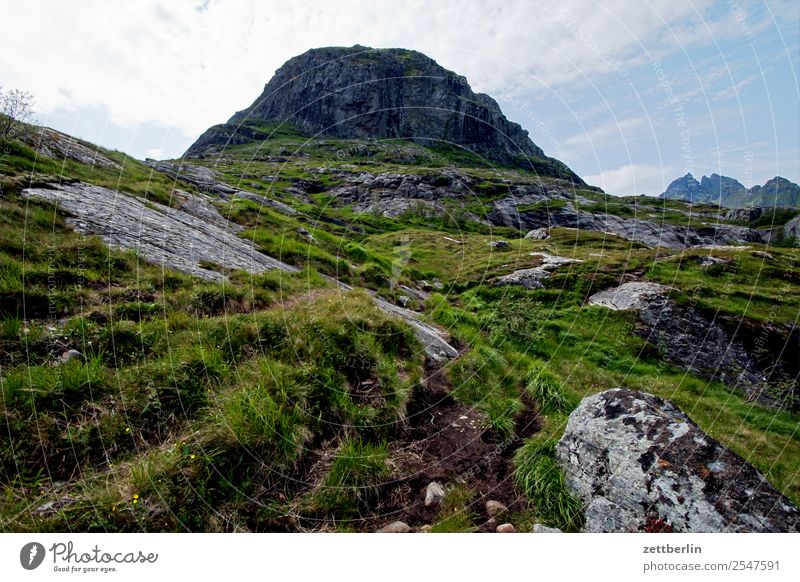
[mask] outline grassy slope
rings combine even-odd
[[[285,131],[269,142],[233,147],[223,158],[200,161],[221,171],[228,182],[295,205],[306,214],[290,218],[244,200],[219,205],[224,214],[248,227],[245,233],[262,251],[307,269],[293,276],[231,274],[231,282],[213,285],[155,269],[134,255],[108,249],[100,240],[74,235],[54,208],[16,198],[30,171],[76,178],[169,203],[173,181],[118,153],[106,152],[126,168],[120,173],[39,158],[18,143],[0,161],[5,193],[0,201],[1,390],[7,436],[0,452],[1,530],[177,530],[296,529],[317,519],[347,530],[371,502],[379,483],[390,477],[386,451],[422,367],[409,329],[377,311],[363,295],[336,297],[319,272],[393,296],[400,293],[390,285],[439,278],[446,288],[421,305],[430,319],[444,325],[470,352],[447,367],[456,399],[485,413],[490,429],[501,437],[514,437],[516,419],[531,398],[545,418],[544,428],[516,452],[517,483],[533,502],[531,511],[511,518],[521,527],[537,519],[572,530],[580,526],[580,515],[552,461],[552,448],[570,411],[584,395],[621,385],[672,398],[707,432],[749,460],[794,501],[800,502],[800,440],[797,415],[764,410],[724,388],[664,365],[632,332],[633,315],[583,306],[588,294],[617,283],[626,272],[674,286],[676,299],[756,321],[797,321],[800,285],[795,248],[763,248],[713,253],[733,259],[730,264],[702,270],[697,259],[706,250],[671,255],[601,233],[556,229],[548,241],[521,240],[515,232],[408,215],[395,220],[326,205],[325,193],[315,195],[315,205],[298,201],[288,190],[298,180],[313,180],[324,189],[337,183],[330,169],[425,173],[468,160],[400,142],[365,143],[366,152],[349,142],[307,139]],[[530,252],[547,252],[584,261],[560,268],[541,291],[491,287],[491,277],[540,263]],[[502,180],[537,182],[540,178],[514,170],[467,167],[463,170],[483,180],[475,200],[489,201],[508,187]],[[468,531],[476,527],[467,508],[473,492],[457,490],[442,510],[434,531]],[[31,514],[31,508],[66,495],[76,501],[51,515]],[[80,349],[88,358],[55,368],[53,359],[65,346]],[[334,451],[319,473],[303,474],[309,457],[322,449]],[[381,389],[370,404],[359,399],[352,390],[366,380]],[[665,221],[681,221],[687,206],[664,201]],[[614,201],[607,209],[626,217],[631,208]],[[317,219],[320,215],[348,221],[346,229]],[[500,236],[512,240],[507,250],[487,244]],[[313,482],[300,489],[292,485],[294,472]],[[309,229],[319,242],[312,246],[296,229]],[[595,204],[605,204],[603,196],[586,191]]]

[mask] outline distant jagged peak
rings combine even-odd
[[[736,179],[716,173],[712,173],[708,176],[703,175],[699,183],[689,171],[686,175],[673,181],[660,196],[667,199],[679,200],[694,203],[709,203],[732,208],[753,207],[795,207],[800,206],[800,186],[783,177],[777,176],[769,180],[763,185],[755,185],[749,189]]]

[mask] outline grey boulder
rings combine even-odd
[[[668,524],[676,532],[796,532],[800,521],[800,511],[752,466],[705,433],[671,402],[646,393],[621,389],[613,389],[585,398],[570,416],[563,436],[556,447],[556,457],[569,487],[584,503],[586,517],[585,532],[620,532],[645,531],[659,524]]]

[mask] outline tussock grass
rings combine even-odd
[[[580,500],[574,497],[565,484],[564,478],[554,459],[556,439],[535,438],[530,440],[515,453],[514,461],[515,465],[514,476],[518,484],[534,505],[536,513],[541,516],[547,525],[560,528],[564,531],[579,531],[582,526],[583,510]]]

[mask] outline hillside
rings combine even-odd
[[[498,531],[543,531],[547,526],[569,531],[765,531],[796,531],[800,514],[800,393],[798,387],[800,268],[797,259],[797,217],[792,213],[731,214],[717,206],[646,197],[612,198],[564,172],[491,161],[464,148],[377,134],[320,135],[308,120],[289,120],[260,97],[251,108],[203,134],[185,159],[142,162],[44,128],[7,145],[0,163],[0,382],[4,437],[0,449],[0,522],[4,531]],[[620,484],[593,468],[619,463]],[[351,70],[375,70],[370,52]],[[435,66],[411,52],[413,66]],[[684,502],[666,499],[663,491],[674,491]],[[498,160],[511,150],[497,146]]]

